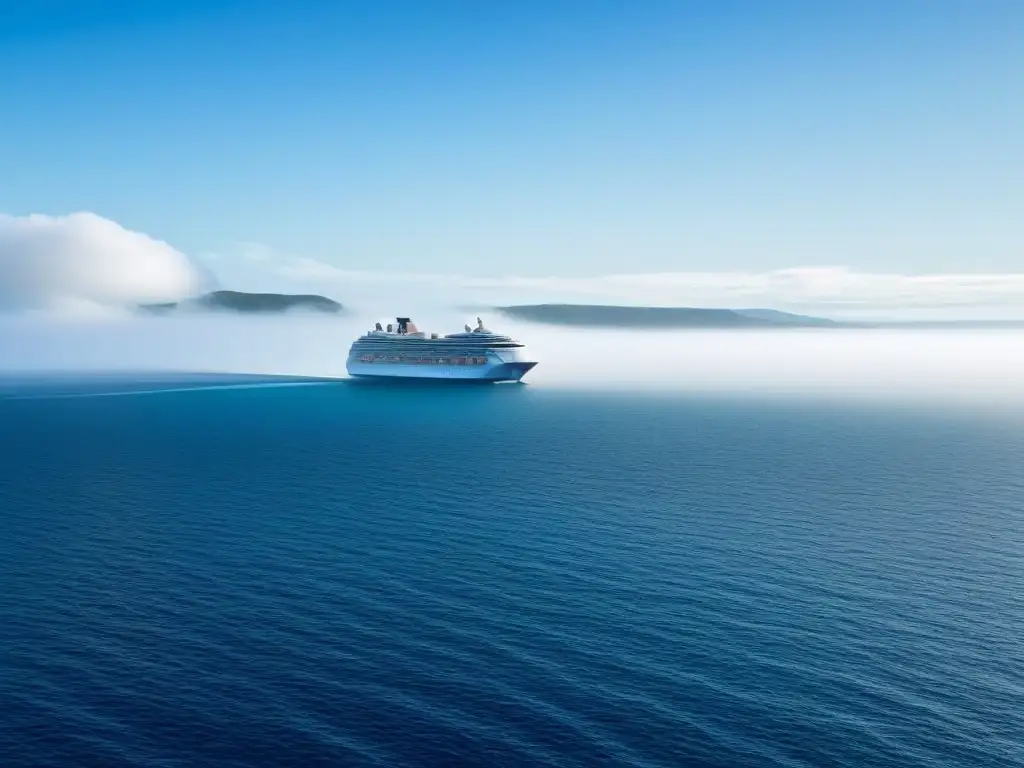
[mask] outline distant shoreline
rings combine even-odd
[[[186,301],[155,304],[145,304],[138,307],[140,311],[150,314],[165,314],[182,310],[225,311],[246,314],[270,314],[287,312],[293,310],[305,310],[330,314],[340,314],[345,312],[345,308],[339,303],[322,295],[310,294],[251,293],[237,291],[217,290]]]
[[[657,307],[589,304],[550,303],[546,304],[460,307],[455,309],[475,313],[494,312],[511,319],[537,324],[565,327],[628,330],[699,330],[888,329],[893,330],[1024,329],[1024,320],[844,321],[765,308],[733,309],[690,307]],[[269,315],[300,311],[334,315],[348,315],[352,312],[340,303],[325,296],[313,294],[253,293],[219,290],[185,301],[139,305],[137,309],[144,314],[162,315],[193,311]]]
[[[566,327],[635,330],[756,330],[814,329],[942,330],[1024,329],[1024,320],[850,321],[843,321],[766,309],[723,309],[680,307],[635,307],[616,305],[538,304],[501,306],[493,309],[507,317],[531,323]]]
[[[760,329],[797,328],[837,328],[845,325],[828,319],[794,314],[766,309],[741,310],[706,308],[635,307],[610,305],[538,304],[495,307],[495,310],[508,317],[529,322],[563,326],[628,329]]]

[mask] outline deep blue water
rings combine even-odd
[[[0,766],[197,766],[432,765],[1010,766],[1024,764],[1024,425],[1018,420],[877,406],[555,391],[527,386],[452,388],[333,385],[213,388],[220,380],[62,381],[0,384]]]

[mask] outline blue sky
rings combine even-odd
[[[0,211],[7,214],[92,212],[165,241],[189,255],[237,253],[239,242],[346,270],[572,277],[645,272],[758,271],[834,265],[870,273],[1024,272],[1024,4],[1010,0],[862,2],[720,1],[343,2],[6,0],[0,15]]]

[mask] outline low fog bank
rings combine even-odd
[[[483,318],[490,329],[508,333],[527,343],[539,365],[526,379],[532,386],[902,398],[938,398],[971,401],[1024,402],[1024,331],[909,330],[601,331],[558,328],[510,321],[494,313]],[[345,377],[345,358],[351,341],[383,317],[290,315],[271,317],[209,315],[98,318],[88,322],[24,316],[0,317],[0,369],[12,372],[67,371],[191,371],[334,377]],[[475,320],[474,316],[435,311],[414,315],[420,329],[452,332]]]

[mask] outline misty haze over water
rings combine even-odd
[[[573,329],[510,321],[496,312],[482,313],[488,326],[522,340],[540,364],[526,379],[532,386],[690,391],[720,391],[753,394],[792,394],[944,399],[984,402],[1024,401],[1024,330],[865,330],[635,331]],[[10,372],[45,371],[197,371],[328,377],[344,377],[347,348],[356,337],[387,317],[356,316],[328,317],[298,314],[271,317],[231,316],[212,313],[166,317],[116,317],[74,320],[43,316],[11,315],[0,318],[0,370]],[[448,310],[426,310],[414,315],[420,328],[448,334],[474,318]]]

